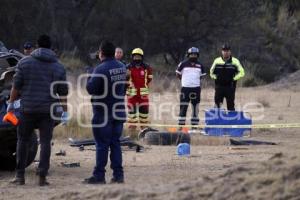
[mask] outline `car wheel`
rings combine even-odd
[[[4,149],[1,149],[2,152],[0,156],[0,170],[15,170],[16,166],[16,148],[17,142],[16,133],[12,135],[11,135],[5,139],[6,145],[5,151]],[[26,167],[30,165],[34,160],[36,156],[38,148],[38,145],[37,136],[36,132],[33,132],[31,136],[30,142],[30,146],[28,154],[28,158],[27,160]],[[3,142],[2,140],[1,143]]]

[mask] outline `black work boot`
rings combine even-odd
[[[106,183],[105,179],[97,179],[96,177],[92,176],[89,178],[84,179],[83,183],[86,184],[106,184]]]
[[[18,185],[25,185],[25,180],[24,176],[17,176],[9,183],[13,184]]]
[[[116,178],[114,177],[112,178],[110,183],[113,184],[115,183],[120,184],[124,183],[124,177],[122,177]]]
[[[48,186],[49,184],[49,182],[47,182],[46,176],[39,176],[39,186]]]

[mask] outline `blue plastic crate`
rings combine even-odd
[[[212,109],[205,111],[205,124],[208,125],[252,125],[252,120],[246,117],[245,118],[244,112],[238,111],[227,111],[223,109]],[[222,136],[239,137],[243,137],[246,131],[251,131],[251,128],[211,128],[207,127],[203,129],[205,130],[206,135],[213,136]]]

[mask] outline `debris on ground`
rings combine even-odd
[[[60,151],[54,154],[57,156],[66,156],[66,151],[64,150],[60,150]]]
[[[277,145],[276,143],[272,142],[263,141],[253,140],[240,140],[232,139],[231,137],[230,141],[230,145]]]
[[[61,162],[61,164],[63,167],[70,168],[80,167],[80,163],[79,162],[75,162],[71,163]]]
[[[78,147],[80,152],[85,150],[85,146],[92,146],[96,144],[94,139],[87,139],[79,140],[71,138],[69,138],[69,142],[71,147]],[[121,137],[120,140],[121,147],[122,146],[128,147],[130,150],[134,150],[137,152],[142,152],[143,149],[144,151],[144,147],[131,139],[130,137]]]

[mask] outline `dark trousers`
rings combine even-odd
[[[37,114],[21,113],[20,119],[20,123],[18,127],[17,134],[18,141],[17,142],[17,151],[16,168],[17,176],[24,176],[28,155],[31,135],[36,127],[39,131],[40,141],[40,160],[38,168],[40,176],[46,176],[48,172],[50,164],[51,146],[51,141],[53,132],[54,122],[51,118],[50,114]]]
[[[191,103],[192,107],[192,113],[191,124],[194,125],[198,125],[199,121],[199,116],[198,118],[199,111],[199,107],[201,92],[201,88],[199,87],[190,88],[188,87],[183,87],[181,88],[180,101],[180,105],[179,120],[178,124],[181,125],[185,125],[187,109],[188,109],[189,103]]]
[[[225,97],[227,105],[227,110],[235,111],[235,103],[234,105],[235,98],[235,93],[236,87],[232,86],[217,86],[215,89],[215,103],[216,107],[220,108],[222,103]]]
[[[96,165],[94,169],[93,176],[100,180],[105,180],[105,172],[106,172],[105,168],[107,164],[108,160],[108,152],[110,148],[110,156],[111,166],[110,166],[113,171],[113,177],[117,179],[123,178],[122,155],[121,147],[120,142],[120,138],[122,134],[123,128],[123,121],[112,120],[108,120],[104,126],[95,127],[100,124],[101,125],[103,116],[101,116],[97,113],[95,113],[92,121],[93,125],[93,133],[96,143]]]

